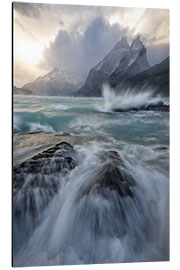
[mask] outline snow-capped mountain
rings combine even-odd
[[[84,79],[82,75],[73,73],[66,69],[61,69],[55,68],[52,70],[47,74],[45,76],[39,77],[34,81],[24,85],[23,88],[26,88],[31,90],[38,95],[70,95],[80,87],[82,86]]]
[[[97,96],[101,95],[101,88],[103,83],[108,82],[110,83],[116,80],[121,79],[125,76],[130,75],[135,75],[149,68],[150,67],[147,60],[146,53],[146,49],[139,36],[137,36],[132,43],[130,47],[128,43],[126,37],[124,37],[118,42],[116,44],[107,56],[105,56],[103,60],[98,63],[95,67],[91,69],[86,80],[84,84],[74,95],[81,96]]]

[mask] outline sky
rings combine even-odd
[[[67,69],[76,74],[82,75],[86,77],[90,69],[96,65],[114,46],[123,36],[127,36],[128,41],[131,45],[132,40],[139,34],[143,42],[147,49],[147,56],[150,65],[157,64],[169,55],[169,9],[163,9],[130,8],[120,7],[108,7],[69,5],[22,3],[15,2],[13,5],[13,22],[14,66],[14,83],[17,87],[21,87],[25,84],[35,79],[39,76],[43,76],[55,67],[60,68]]]

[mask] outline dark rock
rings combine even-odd
[[[115,190],[121,197],[125,197],[128,196],[132,198],[134,197],[134,194],[131,188],[135,185],[135,182],[131,175],[126,170],[124,162],[116,151],[111,151],[104,153],[104,154],[102,158],[102,165],[100,168],[93,177],[92,180],[86,188],[82,191],[82,195],[84,195],[88,194],[91,190],[95,188],[101,193],[103,189]]]
[[[163,102],[159,102],[158,104],[153,104],[146,106],[137,107],[133,107],[126,109],[114,109],[114,112],[121,112],[136,111],[144,110],[145,111],[156,111],[169,112],[169,105],[164,104]]]
[[[155,105],[150,105],[145,108],[144,109],[144,110],[159,111],[165,112],[169,112],[169,105],[164,104],[158,105],[159,104]]]
[[[61,148],[66,148],[71,147],[73,150],[73,146],[70,144],[66,142],[62,142],[57,144],[54,146]]]
[[[65,142],[61,142],[55,146],[48,149],[42,152],[17,166],[13,170],[13,186],[14,212],[14,216],[22,216],[28,211],[30,215],[36,216],[49,202],[52,198],[58,191],[60,184],[61,175],[65,175],[68,172],[76,167],[77,163],[75,159],[75,153],[73,147],[69,144]]]
[[[168,150],[168,147],[164,146],[160,147],[157,147],[153,149],[156,151]]]
[[[29,131],[25,134],[30,135],[38,134],[45,133],[50,133],[45,131],[39,130],[31,130],[33,131]]]

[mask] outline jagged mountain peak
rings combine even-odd
[[[59,72],[59,68],[55,67],[50,71],[52,72],[56,72],[54,73]]]
[[[84,81],[84,77],[82,74],[78,74],[63,67],[61,68],[54,67],[52,70],[43,76],[37,78],[36,80],[25,85],[23,87],[31,90],[35,93],[39,95],[66,95],[70,94],[76,90],[81,86]]]
[[[123,36],[121,40],[116,43],[113,49],[113,50],[117,50],[121,48],[128,49],[130,48],[128,42],[127,41],[127,37],[125,36]]]
[[[102,84],[105,82],[113,83],[117,81],[122,80],[124,76],[132,76],[149,68],[149,65],[147,59],[146,53],[146,49],[139,36],[135,38],[130,47],[127,41],[127,37],[123,36],[121,40],[117,42],[113,48],[95,67],[91,69],[85,82],[83,86],[77,91],[77,95],[86,95],[84,96],[93,95],[101,95],[101,90]]]
[[[131,48],[133,50],[141,50],[144,46],[144,45],[140,38],[140,35],[139,35],[132,41]]]
[[[82,81],[83,81],[83,75],[76,72],[76,73],[71,71],[66,68],[60,68],[54,67],[52,70],[43,76],[37,78],[35,81],[45,81],[43,80],[49,81],[53,81],[66,82],[76,84]]]

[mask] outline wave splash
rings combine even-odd
[[[114,89],[109,86],[108,84],[104,84],[102,89],[102,93],[104,100],[104,106],[100,110],[104,112],[112,112],[118,109],[123,110],[129,110],[138,109],[142,107],[142,106],[146,107],[150,105],[154,105],[159,103],[162,99],[159,97],[153,97],[153,91],[147,90],[149,91],[144,92],[140,92],[138,93],[133,91],[132,89],[128,91],[117,94]]]

